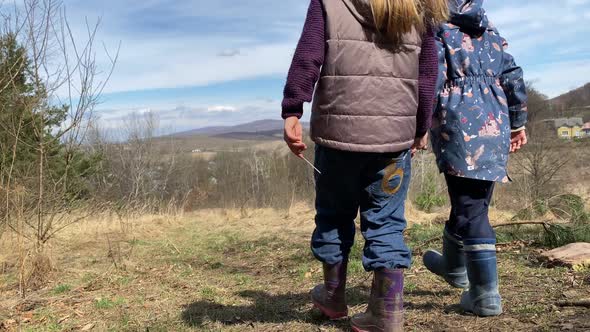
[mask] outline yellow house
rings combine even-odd
[[[572,138],[582,138],[585,136],[581,126],[576,126],[572,127],[572,135],[571,133]]]
[[[563,139],[568,139],[581,138],[585,136],[585,132],[583,130],[584,123],[582,118],[564,118],[560,119],[553,120],[555,121],[555,128],[557,128],[557,136]]]
[[[558,135],[558,137],[565,139],[571,139],[572,135],[572,131],[571,128],[563,126],[557,129]]]

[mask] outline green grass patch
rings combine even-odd
[[[122,276],[118,278],[116,282],[120,285],[123,286],[129,285],[133,279],[131,277],[127,276]]]
[[[51,322],[46,325],[46,331],[52,332],[55,331],[63,331],[62,325],[56,322]]]
[[[215,236],[211,236],[206,242],[206,248],[209,250],[219,252],[224,252],[227,250],[239,250],[240,245],[243,243],[240,238],[237,234],[225,233],[227,234],[222,234]]]
[[[82,280],[83,283],[88,283],[93,281],[99,277],[99,275],[95,273],[87,273],[83,275],[81,280]]]
[[[62,331],[66,330],[63,326],[58,323],[54,321],[52,322],[46,323],[44,326],[32,327],[24,329],[23,331],[30,332],[53,332]]]
[[[445,205],[447,201],[446,195],[445,195],[438,191],[434,174],[428,174],[425,182],[421,190],[417,195],[414,201],[418,209],[430,213],[434,208],[441,207]]]
[[[297,249],[285,260],[294,265],[307,264],[311,263],[316,262],[315,258],[311,252],[307,247],[306,249],[300,248],[302,249]]]
[[[133,240],[129,240],[128,243],[129,244],[133,246],[146,246],[150,245],[150,242],[138,239],[131,239]]]
[[[55,314],[51,309],[46,307],[47,308],[40,308],[35,311],[34,316],[34,320],[37,321],[43,322],[41,326],[36,327],[27,329],[24,331],[47,331],[51,332],[56,331],[63,331],[64,327],[58,323],[58,320]]]
[[[119,321],[119,327],[117,328],[127,328],[130,324],[131,320],[131,316],[127,313],[126,313],[122,315]]]
[[[254,283],[254,279],[251,276],[243,274],[237,274],[233,276],[235,277],[234,278],[239,285],[250,285]]]
[[[106,310],[114,308],[122,305],[126,302],[124,298],[120,297],[119,297],[115,299],[103,298],[97,299],[94,304],[95,308],[101,310]]]
[[[72,288],[70,285],[66,284],[61,284],[57,286],[52,290],[52,293],[56,295],[63,294],[69,292]]]
[[[413,292],[417,290],[418,289],[418,285],[414,283],[410,282],[406,282],[404,285],[404,291],[407,292]]]
[[[425,242],[433,239],[437,237],[442,237],[444,225],[430,225],[414,224],[406,231],[408,245],[412,247],[418,247],[423,246]],[[436,242],[437,244],[443,240]]]
[[[357,260],[357,259],[361,259],[363,255],[365,241],[361,237],[357,237],[357,238],[353,245],[351,249],[350,256],[350,258]]]
[[[356,275],[365,274],[366,272],[364,269],[362,262],[360,259],[355,259],[351,261],[350,261],[348,265],[348,273],[352,275]]]
[[[178,276],[181,278],[188,278],[192,276],[194,272],[194,270],[188,267],[184,267],[182,271],[180,272]]]
[[[302,263],[304,264],[299,265],[296,270],[296,274],[298,281],[303,281],[306,279],[307,275],[307,274],[311,272],[311,264],[307,263]]]
[[[4,275],[0,275],[0,287],[7,285],[13,284],[17,284],[18,282],[18,278],[16,274],[12,273],[5,273]]]
[[[201,289],[201,296],[205,299],[210,301],[214,301],[217,295],[217,291],[215,288],[209,287],[203,287],[205,288]]]
[[[348,265],[348,270],[350,274],[364,274],[365,272],[364,268],[362,264],[362,259],[365,241],[359,236],[356,240],[352,248],[351,247],[350,259]]]
[[[547,311],[546,307],[542,305],[536,304],[529,304],[525,305],[513,308],[513,311],[518,314],[525,315],[536,315],[541,314]]]

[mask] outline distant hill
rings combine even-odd
[[[588,84],[559,96],[550,100],[550,101],[554,106],[562,109],[583,108],[590,108],[590,82]]]
[[[261,120],[233,126],[219,126],[207,127],[176,133],[168,136],[181,138],[184,137],[199,136],[203,136],[224,138],[244,140],[276,139],[278,137],[282,137],[282,133],[284,124],[282,120]],[[309,123],[303,123],[305,130],[309,127]]]
[[[576,117],[583,118],[585,123],[590,121],[590,83],[589,83],[581,87],[570,91],[555,98],[546,100],[546,106],[533,108],[537,111],[537,120],[542,120],[560,118],[569,118]],[[529,93],[529,103],[534,103],[535,98],[533,98]]]
[[[260,140],[272,140],[281,139],[283,136],[283,130],[282,128],[278,130],[265,131],[253,132],[233,132],[215,135],[214,137],[219,138],[223,138],[237,140],[259,141]]]

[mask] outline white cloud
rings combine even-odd
[[[235,107],[233,106],[229,106],[220,105],[216,106],[211,106],[207,108],[207,111],[210,112],[236,112],[239,110]]]
[[[208,126],[231,125],[244,123],[252,121],[273,118],[278,119],[280,106],[278,101],[251,101],[234,105],[180,106],[167,108],[153,109],[147,109],[127,108],[111,110],[103,110],[97,113],[98,119],[100,126],[113,132],[119,131],[125,127],[125,124],[130,114],[142,114],[148,111],[156,116],[162,134],[177,132]]]
[[[246,2],[230,0],[218,0],[214,2],[202,0],[177,0],[172,6],[168,0],[152,0],[148,1],[130,0],[123,1],[106,0],[99,2],[74,0],[67,4],[74,31],[77,35],[83,35],[85,28],[85,17],[92,19],[103,14],[102,25],[97,38],[111,49],[121,42],[122,46],[115,72],[106,88],[105,93],[210,85],[214,83],[240,80],[269,75],[286,74],[303,24],[308,3],[297,0],[285,0],[278,2],[267,0],[253,0]],[[107,59],[103,57],[102,62],[105,68]]]
[[[549,96],[553,97],[586,83],[590,80],[588,72],[590,64],[590,44],[582,42],[583,36],[590,35],[590,26],[584,23],[589,19],[587,13],[589,9],[590,0],[569,0],[563,1],[543,0],[531,1],[512,2],[509,7],[502,2],[488,2],[488,13],[491,19],[499,29],[501,33],[509,42],[509,52],[514,55],[516,60],[524,69],[526,78],[536,81],[537,87]]]
[[[586,84],[590,79],[590,61],[584,60],[578,61],[568,61],[542,65],[532,68],[526,78],[531,79],[539,90],[551,97],[554,97]]]
[[[191,38],[179,38],[175,40],[157,40],[141,43],[131,41],[124,45],[113,77],[105,92],[114,92],[209,85],[215,83],[245,79],[281,73],[286,76],[296,41],[272,44],[261,44],[240,48],[240,56],[219,56],[217,51],[221,48],[212,43],[205,47],[207,40],[203,40]]]

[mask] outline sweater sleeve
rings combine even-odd
[[[429,25],[422,39],[422,47],[419,62],[419,103],[417,115],[417,122],[416,137],[422,137],[427,133],[431,126],[432,122],[432,117],[434,105],[435,91],[438,78],[438,54],[436,46],[433,27]]]
[[[319,79],[321,67],[324,61],[325,53],[325,14],[320,0],[311,0],[302,34],[295,52],[289,72],[284,90],[284,98],[282,102],[282,118],[293,116],[301,117],[303,113],[303,104],[306,102],[311,102],[315,85]]]

